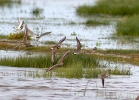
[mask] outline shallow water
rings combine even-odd
[[[80,5],[87,4],[95,5],[96,0],[81,0],[83,1],[77,0],[46,0],[48,1],[42,0],[29,0],[31,1],[26,0],[22,0],[22,4],[13,4],[10,8],[6,6],[2,7],[1,6],[0,12],[1,16],[0,17],[0,34],[8,35],[11,33],[15,33],[12,28],[18,24],[17,20],[17,16],[24,20],[27,25],[33,32],[38,33],[49,31],[52,31],[51,35],[45,36],[39,39],[40,42],[49,41],[58,41],[65,36],[67,37],[66,42],[65,40],[63,44],[67,44],[71,47],[75,47],[76,43],[75,37],[77,36],[81,41],[81,42],[84,46],[84,48],[92,48],[96,46],[101,49],[111,49],[109,48],[116,49],[136,49],[138,45],[134,45],[132,44],[119,42],[118,40],[112,40],[108,38],[116,31],[113,24],[107,26],[103,26],[87,27],[84,25],[79,23],[86,21],[86,18],[83,18],[76,15],[76,7]],[[31,11],[35,8],[39,8],[42,9],[42,13],[37,16],[33,15]],[[73,22],[77,24],[69,24]],[[71,34],[75,33],[75,35]]]
[[[98,78],[94,79],[83,79],[85,78],[79,79],[71,79],[54,77],[52,78],[44,78],[30,77],[25,75],[25,73],[30,72],[34,72],[37,70],[41,70],[42,69],[24,68],[4,67],[2,67],[1,65],[0,70],[0,80],[1,78],[0,87],[0,92],[2,92],[2,94],[0,94],[0,98],[4,100],[14,100],[19,99],[30,100],[30,99],[37,100],[39,99],[44,100],[66,100],[64,99],[73,100],[122,100],[134,100],[134,98],[138,96],[139,90],[139,85],[138,87],[139,82],[138,79],[139,75],[123,76],[112,76],[108,78],[105,79],[105,88],[102,88],[101,79]]]
[[[134,66],[127,64],[119,64],[111,63],[108,65],[112,67],[119,66],[119,67],[123,66],[127,68],[131,67],[131,71],[133,75],[127,76],[111,76],[110,78],[106,78],[105,83],[105,88],[102,88],[101,79],[98,78],[94,79],[70,79],[54,77],[52,78],[42,78],[26,76],[25,73],[36,72],[36,70],[41,72],[43,69],[23,68],[19,68],[0,66],[0,80],[1,78],[0,87],[0,93],[1,91],[0,98],[3,100],[20,100],[18,99],[27,100],[31,100],[29,99],[36,100],[66,100],[64,99],[73,100],[132,100],[139,95],[139,83],[138,79],[139,75],[139,70],[138,66]],[[76,45],[75,37],[78,36],[84,46],[83,48],[92,48],[95,46],[102,49],[136,49],[137,47],[136,45],[124,44],[121,43],[117,40],[113,40],[109,39],[109,35],[110,37],[115,31],[114,25],[102,26],[91,27],[87,27],[79,23],[83,22],[87,20],[76,15],[75,10],[76,7],[83,4],[95,4],[96,0],[38,0],[23,0],[21,5],[14,4],[10,8],[6,6],[1,8],[0,11],[1,16],[0,17],[0,34],[9,35],[10,33],[14,33],[13,28],[17,23],[17,17],[23,19],[30,29],[37,33],[38,32],[52,31],[52,34],[47,36],[42,37],[39,41],[42,43],[45,41],[58,41],[65,36],[68,38],[62,44],[67,44],[71,47],[75,47]],[[12,57],[14,58],[20,56],[28,55],[28,53],[23,51],[6,51],[0,50],[0,58],[8,57]],[[39,16],[35,16],[31,14],[32,9],[37,7],[43,9],[43,14],[42,12]],[[68,23],[74,22],[77,24],[72,25]],[[77,35],[72,35],[74,33]]]

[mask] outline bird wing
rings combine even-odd
[[[46,72],[53,70],[55,68],[61,66],[58,64],[56,64],[46,70]]]
[[[28,30],[27,25],[25,25],[24,34],[24,36],[22,41],[25,45],[27,41],[27,36]]]
[[[65,37],[58,42],[58,43],[53,46],[53,48],[56,48],[61,45],[61,43],[67,38]]]
[[[29,35],[34,36],[36,34],[28,28],[28,31]]]
[[[19,25],[18,26],[19,28],[23,28],[24,21],[23,21],[19,18],[17,18],[18,20]]]
[[[77,51],[80,51],[82,46],[78,38],[76,36],[77,46]]]
[[[19,25],[21,21],[20,18],[17,18]]]
[[[52,51],[51,61],[54,62],[56,51],[57,50],[53,48]]]
[[[46,33],[42,33],[39,37],[40,37],[50,34],[52,32],[44,32]]]
[[[62,56],[58,62],[58,64],[62,63],[63,61],[67,56],[70,51],[71,50],[69,50],[65,52],[63,56]]]

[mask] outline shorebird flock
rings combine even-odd
[[[52,32],[45,32],[40,35],[37,34],[32,31],[28,28],[26,24],[24,26],[24,20],[23,22],[20,18],[16,18],[18,19],[18,23],[19,25],[15,27],[12,27],[16,30],[14,31],[20,31],[24,28],[22,27],[26,27],[24,29],[24,35],[23,39],[18,45],[13,48],[16,49],[20,46],[23,45],[25,45],[27,47],[32,46],[30,42],[27,38],[28,35],[33,37],[33,38],[35,42],[39,40],[40,37],[41,39],[41,37],[49,34]],[[66,38],[67,37],[65,37],[61,39],[58,43],[51,47],[51,62],[53,63],[55,59],[57,50],[61,47],[62,42],[64,42]],[[67,50],[59,60],[57,63],[58,64],[53,65],[45,71],[48,72],[54,69],[63,65],[64,64],[63,62],[65,58],[66,60],[66,58],[70,52],[70,50]],[[77,44],[77,48],[75,52],[73,54],[75,55],[84,53],[86,52],[81,49],[82,45],[79,39],[76,37]],[[105,78],[110,76],[108,72],[108,71],[105,72],[100,75],[101,81],[102,79],[102,85],[104,89],[104,80]],[[95,46],[92,50],[94,51],[92,52],[96,52],[97,50],[97,49]]]

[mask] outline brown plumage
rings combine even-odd
[[[13,48],[17,49],[19,46],[23,45],[27,46],[25,47],[31,46],[30,42],[28,41],[27,40],[28,31],[27,33],[28,30],[27,25],[25,25],[24,34],[23,40],[16,46]]]
[[[62,39],[56,44],[51,48],[52,52],[51,61],[54,62],[55,56],[56,54],[56,50],[60,48],[61,43],[67,38],[65,37]]]
[[[100,75],[100,77],[102,81],[102,85],[104,88],[104,84],[105,80],[104,81],[105,78],[110,76],[108,73],[108,71],[106,71]]]
[[[64,64],[63,61],[67,56],[70,51],[69,49],[68,51],[66,51],[62,57],[60,59],[57,64],[53,65],[53,66],[46,70],[46,72],[53,70],[53,69],[63,65]]]
[[[76,36],[77,45],[77,49],[74,53],[75,55],[78,54],[84,53],[81,49],[82,45],[77,37]]]
[[[138,97],[134,100],[139,100],[139,95]]]

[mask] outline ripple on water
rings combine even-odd
[[[15,98],[22,99],[50,99],[52,98],[57,100],[60,99],[66,99],[81,100],[86,99],[88,100],[93,98],[96,100],[107,100],[112,99],[117,100],[121,100],[125,99],[128,100],[129,97],[135,98],[138,94],[139,90],[138,81],[138,75],[132,75],[129,77],[117,76],[113,75],[110,77],[105,79],[105,88],[102,88],[101,78],[100,80],[99,78],[93,79],[84,79],[86,78],[78,79],[56,78],[46,79],[48,78],[37,78],[27,77],[23,75],[22,74],[24,74],[24,71],[35,71],[35,69],[25,68],[17,68],[5,67],[5,73],[11,72],[10,71],[10,69],[13,73],[17,73],[17,70],[20,70],[21,73],[21,75],[20,76],[16,76],[17,74],[9,76],[3,75],[1,73],[1,76],[0,91],[3,92],[0,96],[1,97],[5,100],[7,96],[9,99]],[[4,72],[2,71],[4,70],[0,70],[0,73]],[[4,69],[2,66],[1,69]]]

